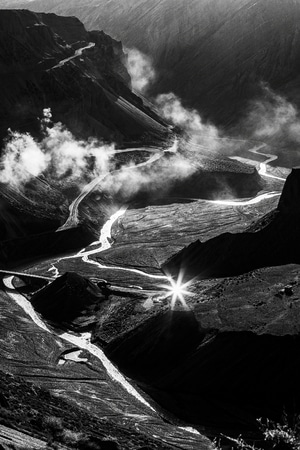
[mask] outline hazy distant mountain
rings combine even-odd
[[[259,84],[261,80],[268,81],[273,88],[282,90],[294,100],[300,102],[300,97],[298,93],[300,62],[300,0],[209,0],[111,0],[64,0],[36,0],[22,5],[37,11],[51,11],[62,14],[75,15],[81,19],[89,29],[100,29],[121,40],[123,44],[129,47],[135,47],[152,56],[158,75],[152,93],[175,91],[188,105],[197,107],[203,114],[217,122],[224,124],[230,124],[236,121],[243,113],[248,100],[260,92]],[[0,1],[0,6],[12,6],[12,2]]]

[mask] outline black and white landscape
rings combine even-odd
[[[173,449],[218,450],[231,448],[293,450],[300,449],[300,277],[300,117],[300,0],[65,0],[0,1],[0,359],[0,447],[4,449]]]

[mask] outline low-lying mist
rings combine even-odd
[[[43,117],[41,120],[41,128],[43,135],[42,140],[38,141],[32,137],[29,133],[21,133],[10,130],[2,155],[0,162],[0,181],[21,188],[34,177],[44,174],[54,180],[66,178],[78,181],[84,180],[88,172],[91,174],[96,174],[110,170],[110,159],[114,152],[114,144],[108,145],[102,144],[97,141],[92,139],[88,142],[75,139],[71,132],[66,129],[60,122],[52,124],[51,120],[52,116],[50,109],[46,108],[43,112]]]
[[[249,107],[249,113],[244,121],[243,126],[247,132],[251,134],[255,138],[264,140],[274,137],[279,138],[282,140],[290,140],[300,143],[300,126],[299,113],[295,105],[294,105],[286,99],[273,91],[268,85],[264,84],[262,85],[263,93],[263,97],[252,101]]]
[[[278,93],[274,92],[268,84],[262,81],[260,85],[261,95],[250,101],[245,115],[229,134],[223,130],[210,123],[205,123],[197,110],[184,107],[180,98],[172,92],[164,93],[151,100],[162,116],[171,123],[179,127],[187,133],[189,146],[192,151],[216,155],[220,154],[235,155],[246,147],[241,145],[242,140],[248,141],[248,146],[255,145],[255,141],[269,145],[268,153],[277,154],[280,158],[278,163],[289,167],[296,163],[300,155],[298,148],[300,141],[300,123],[299,112],[295,104]],[[134,57],[134,83],[135,89],[143,94],[147,93],[154,79],[160,77],[151,64],[151,58],[135,49],[128,51],[129,61]],[[141,83],[142,89],[138,88]]]
[[[300,121],[299,112],[296,105],[283,96],[275,92],[267,84],[262,84],[262,88],[263,96],[250,102],[246,119],[241,123],[241,127],[244,134],[253,138],[267,143],[270,147],[271,153],[277,155],[279,158],[276,164],[288,167],[299,164],[300,150],[299,152],[300,136]]]
[[[157,190],[166,187],[171,180],[181,179],[188,176],[195,171],[195,165],[181,154],[172,151],[172,143],[167,157],[163,158],[163,151],[157,150],[157,155],[149,153],[149,157],[156,159],[155,166],[140,163],[136,164],[133,159],[119,169],[114,159],[116,152],[114,143],[108,145],[92,139],[88,141],[78,140],[60,123],[52,123],[52,115],[49,107],[43,111],[43,117],[40,121],[43,137],[39,142],[28,133],[22,133],[10,131],[0,162],[0,182],[12,185],[16,188],[22,190],[34,178],[42,175],[53,182],[63,180],[71,181],[79,186],[83,186],[97,177],[101,177],[100,189],[114,195],[121,192],[123,201],[129,200],[141,189]]]
[[[224,132],[212,124],[203,121],[198,111],[186,108],[174,93],[165,93],[151,100],[156,109],[177,130],[182,130],[184,138],[180,141],[174,136],[174,141],[170,145],[169,151],[161,152],[154,164],[135,164],[134,159],[117,169],[114,157],[116,149],[114,143],[107,144],[94,139],[86,141],[76,139],[62,123],[52,123],[52,114],[50,108],[45,108],[40,123],[43,136],[39,141],[35,139],[28,133],[21,133],[9,130],[9,135],[5,144],[0,162],[0,182],[9,184],[21,189],[33,178],[42,175],[53,181],[70,180],[80,187],[97,177],[103,176],[100,188],[114,195],[121,192],[123,201],[129,200],[141,190],[152,192],[156,190],[168,191],[169,186],[194,174],[201,166],[202,155],[216,158],[221,155],[236,155],[241,147],[239,140],[248,142],[248,148],[256,144],[251,142],[271,141],[275,137],[282,142],[300,143],[300,123],[297,109],[285,99],[272,91],[268,86],[264,86],[264,96],[252,102],[249,113],[242,123],[239,133],[233,139],[226,136]],[[149,58],[135,50],[128,50],[127,66],[132,79],[132,86],[144,94],[156,75]],[[233,194],[228,186],[224,185],[224,191],[229,198]],[[276,153],[276,145],[266,152]]]

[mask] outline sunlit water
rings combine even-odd
[[[78,348],[86,350],[100,360],[111,378],[120,384],[129,394],[134,396],[137,400],[153,411],[155,410],[136,390],[110,361],[100,348],[90,342],[91,337],[90,333],[84,333],[80,335],[76,335],[69,333],[63,333],[58,336],[64,340],[78,347]],[[7,294],[28,314],[35,324],[45,331],[54,334],[35,311],[30,302],[20,294],[15,291],[13,284],[13,276],[5,277],[3,281],[7,289]]]
[[[86,248],[79,251],[77,254],[61,258],[56,262],[72,258],[81,258],[84,263],[92,264],[100,269],[105,269],[127,271],[141,275],[152,279],[163,280],[167,283],[160,287],[165,290],[164,298],[171,298],[170,306],[173,310],[178,301],[184,309],[189,309],[184,297],[192,295],[188,289],[190,283],[182,283],[183,276],[181,273],[176,281],[164,275],[153,275],[140,270],[123,267],[113,266],[106,266],[88,258],[89,256],[97,254],[103,251],[108,250],[111,246],[111,230],[114,223],[126,213],[126,207],[122,207],[109,218],[102,228],[100,234],[99,239]],[[111,378],[118,383],[131,395],[148,408],[155,412],[153,407],[146,401],[107,358],[102,350],[91,343],[91,335],[88,333],[77,335],[69,333],[61,333],[60,338],[78,347],[87,351],[100,360]],[[13,284],[13,275],[3,279],[8,295],[29,315],[36,325],[37,325],[46,332],[53,333],[35,311],[30,302],[26,300],[23,296],[15,291]],[[88,184],[70,206],[70,214],[67,221],[61,229],[65,228],[71,223],[78,221],[78,208],[81,202],[103,179],[107,175],[101,175]],[[253,205],[281,194],[277,192],[270,192],[259,195],[252,199],[243,201],[223,200],[208,201],[211,203],[230,206],[242,206]],[[272,176],[267,174],[267,164],[278,157],[257,151],[264,146],[260,146],[251,150],[254,153],[261,154],[268,157],[266,161],[260,164],[260,174],[285,181],[284,179]],[[127,168],[129,170],[152,163],[161,157],[165,153],[162,151],[155,154],[146,162]],[[60,274],[58,269],[53,263],[48,271],[53,273],[53,277],[57,278]],[[166,151],[177,152],[178,141],[175,140],[172,146]],[[182,428],[197,434],[197,431],[191,428]]]
[[[114,223],[126,213],[126,207],[122,207],[109,218],[102,228],[100,234],[99,239],[91,244],[86,248],[81,250],[76,254],[60,258],[57,263],[63,260],[79,258],[86,264],[90,264],[96,267],[100,270],[107,269],[115,271],[121,271],[134,273],[150,279],[159,280],[163,280],[167,282],[163,287],[167,291],[165,298],[171,298],[170,306],[173,309],[178,301],[184,308],[188,308],[184,297],[189,294],[179,277],[176,281],[164,275],[157,275],[148,273],[138,269],[119,266],[108,266],[100,263],[90,258],[91,255],[96,255],[103,251],[108,250],[111,246],[111,230]],[[70,206],[70,214],[65,224],[61,229],[66,227],[68,223],[78,221],[78,209],[81,202],[95,187],[99,185],[106,175],[101,175],[84,187],[82,191]],[[226,206],[247,206],[254,205],[269,199],[280,195],[280,193],[274,191],[261,194],[253,198],[246,200],[205,200],[210,203]],[[151,164],[163,156],[166,151],[176,152],[178,147],[178,139],[176,138],[170,148],[164,151],[156,151],[154,155],[145,162],[126,168],[130,170],[143,166]],[[267,164],[277,159],[276,155],[267,154],[259,151],[267,145],[265,143],[249,150],[250,152],[266,156],[266,161],[260,164],[260,173],[267,177]],[[54,277],[58,277],[60,274],[58,269],[53,263],[49,271],[53,272]],[[282,180],[284,179],[270,175],[270,177]]]

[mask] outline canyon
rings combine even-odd
[[[248,441],[264,445],[257,423],[258,418],[280,422],[284,413],[290,419],[299,413],[299,230],[300,168],[290,168],[297,159],[297,151],[284,155],[285,146],[246,135],[236,137],[230,128],[236,117],[228,108],[227,132],[218,130],[211,149],[200,144],[198,135],[169,122],[148,99],[133,92],[122,44],[89,24],[87,30],[78,18],[4,8],[0,13],[1,92],[0,231],[0,326],[0,442],[3,448],[31,448],[134,449],[217,449],[216,437],[221,448],[228,449],[227,436],[235,438],[242,432]],[[232,90],[227,86],[217,108],[202,95],[195,96],[206,118],[225,117],[223,102],[239,112],[253,94],[249,79],[240,85],[249,93],[239,97],[239,105],[230,102]],[[34,174],[28,169],[11,171],[11,180],[5,181],[8,160],[15,169],[30,148],[46,164]],[[229,8],[213,34],[217,37],[246,11],[254,15],[263,3],[244,1],[235,17]],[[292,62],[280,79],[276,63],[268,81],[279,90],[297,73],[297,58],[282,52]],[[65,168],[66,149],[82,155]],[[163,92],[163,75],[152,88],[152,95]],[[111,1],[106,12],[117,23],[118,16],[110,13],[116,3]],[[166,1],[152,8],[155,13],[171,5]],[[181,95],[181,88],[169,80],[168,86]],[[274,54],[271,50],[264,77],[270,69]],[[211,84],[221,93],[218,79],[211,77]],[[32,9],[44,3],[35,1],[26,4]],[[282,30],[295,19],[287,15]],[[214,19],[208,14],[207,34]],[[49,1],[49,9],[59,7],[57,2]],[[82,11],[91,12],[82,2]],[[274,1],[274,17],[279,5]]]

